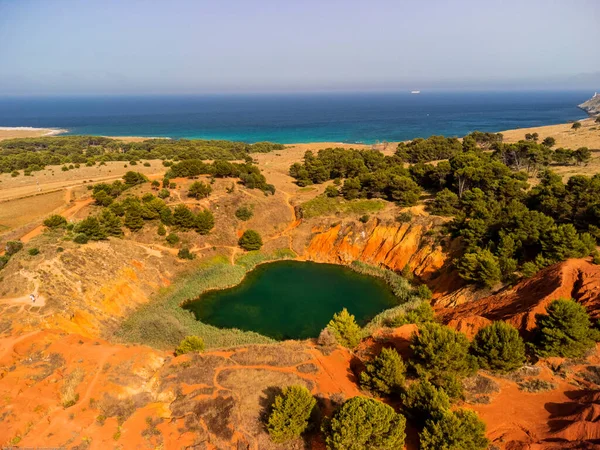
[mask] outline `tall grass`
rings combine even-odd
[[[134,313],[121,323],[115,334],[116,338],[122,341],[143,344],[162,349],[174,349],[187,335],[196,335],[203,338],[206,348],[218,348],[250,344],[275,342],[274,340],[258,333],[236,329],[223,329],[197,321],[193,313],[182,308],[185,303],[196,299],[209,290],[222,289],[239,284],[247,273],[261,263],[283,259],[290,259],[296,256],[291,250],[281,249],[271,253],[249,252],[238,258],[235,265],[230,265],[227,259],[219,257],[201,263],[193,273],[182,276],[168,288],[161,290],[153,300],[137,309]]]
[[[308,218],[326,215],[333,215],[338,213],[355,214],[364,214],[377,212],[385,207],[387,202],[377,199],[368,199],[344,200],[338,197],[332,198],[322,195],[320,195],[306,202],[301,205],[303,217]]]
[[[385,281],[399,301],[399,305],[389,309],[385,310],[374,317],[362,330],[362,334],[363,338],[371,335],[378,329],[386,326],[396,317],[403,315],[416,308],[422,303],[428,301],[421,298],[416,289],[411,285],[409,281],[392,271],[381,267],[375,266],[359,261],[353,261],[349,267],[356,272],[379,278]]]
[[[380,267],[372,265],[356,260],[351,263],[349,267],[356,272],[378,278],[384,280],[401,303],[409,301],[416,295],[415,290],[409,281],[390,270]]]

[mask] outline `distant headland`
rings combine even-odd
[[[596,92],[593,97],[577,106],[591,115],[596,115],[600,114],[600,95]]]

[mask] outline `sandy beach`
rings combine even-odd
[[[67,132],[67,130],[63,129],[42,128],[26,127],[0,127],[0,140],[19,138],[37,137],[46,136],[51,136],[56,135]]]

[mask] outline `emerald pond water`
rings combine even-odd
[[[301,339],[318,336],[319,332],[325,327],[334,314],[346,307],[350,313],[355,315],[359,324],[363,325],[380,312],[398,304],[390,288],[380,279],[357,273],[348,268],[337,265],[292,261],[281,261],[261,265],[249,273],[240,284],[232,288],[204,293],[199,299],[185,305],[185,308],[193,312],[198,320],[222,328],[237,328],[248,331],[253,331],[277,339]]]

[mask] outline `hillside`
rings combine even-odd
[[[411,345],[427,326],[438,326],[466,345],[480,328],[500,319],[514,326],[529,344],[536,314],[543,313],[552,300],[572,297],[594,321],[600,318],[600,266],[593,264],[598,177],[588,177],[598,164],[598,154],[569,153],[566,163],[557,160],[563,154],[534,142],[500,145],[497,135],[481,134],[478,139],[421,141],[398,147],[418,163],[410,164],[389,147],[350,149],[346,146],[318,155],[327,143],[261,149],[219,141],[229,156],[214,163],[215,143],[176,144],[146,142],[125,144],[103,139],[104,150],[87,137],[85,153],[70,138],[59,141],[68,149],[55,166],[52,153],[42,150],[37,161],[28,154],[44,147],[29,139],[27,151],[5,153],[6,172],[0,175],[0,238],[5,255],[0,255],[0,446],[53,446],[74,449],[324,449],[326,445],[318,423],[354,396],[383,400],[408,418],[406,450],[418,450],[420,425],[399,395],[368,390],[360,380],[383,348],[396,350],[408,368],[401,391],[430,378],[440,392],[458,390],[450,407],[475,411],[493,448],[507,450],[597,447],[600,376],[599,346],[576,358],[540,358],[530,351],[517,370],[504,374],[484,369],[436,380],[432,366],[425,375],[412,366],[418,352]],[[194,319],[179,306],[209,290],[235,286],[258,264],[283,258],[343,265],[380,277],[394,290],[398,303],[358,330],[357,345],[349,350],[335,336],[278,342],[250,331],[220,329]],[[270,440],[265,423],[275,396],[288,385],[305,386],[318,404],[304,437],[279,444]],[[563,130],[574,148],[597,136],[589,120],[580,130]],[[180,342],[190,335],[202,337],[205,351],[177,354]],[[258,231],[263,244],[259,250],[245,251],[238,240],[248,230]],[[588,176],[569,181],[567,177],[537,177],[545,168]],[[513,155],[521,150],[531,159],[526,173]],[[485,252],[487,258],[480,268],[471,258]],[[484,150],[492,139],[500,147],[496,154]],[[431,162],[439,151],[446,152],[448,160]],[[44,219],[56,214],[57,226],[43,224]],[[527,130],[514,130],[514,142],[518,142]],[[507,270],[486,270],[502,261]],[[177,152],[193,152],[194,158],[179,158]],[[470,190],[461,181],[464,173],[469,176]],[[458,172],[457,162],[470,170]]]

